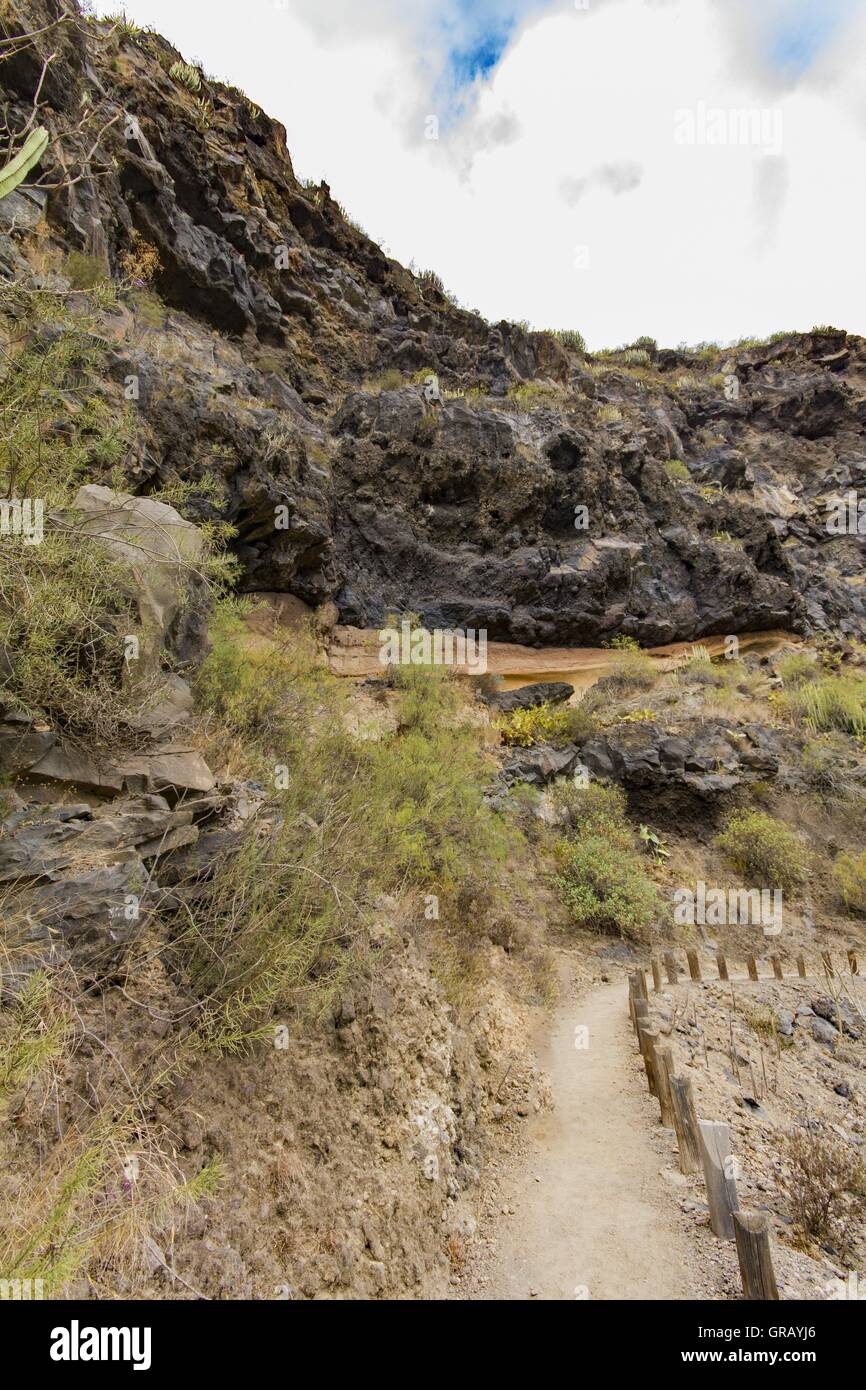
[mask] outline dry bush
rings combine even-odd
[[[866,1168],[861,1157],[843,1139],[825,1130],[797,1129],[789,1135],[784,1154],[785,1189],[793,1218],[803,1234],[824,1244],[829,1243],[844,1256],[850,1254],[857,1237],[853,1228],[866,1214]]]

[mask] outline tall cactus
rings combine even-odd
[[[30,133],[21,149],[0,171],[0,200],[11,193],[26,177],[34,166],[41,160],[49,141],[49,132],[43,127],[39,127]]]

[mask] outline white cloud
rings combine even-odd
[[[462,120],[455,124],[441,64],[449,46],[461,43],[457,4],[387,0],[290,0],[286,10],[251,0],[243,12],[225,0],[125,0],[130,13],[245,90],[287,126],[289,146],[299,173],[329,180],[334,196],[399,259],[436,268],[459,298],[493,318],[528,319],[537,326],[578,327],[595,347],[650,333],[667,343],[736,337],[829,321],[866,334],[866,295],[860,262],[866,206],[862,169],[866,126],[866,14],[861,0],[824,0],[839,18],[838,28],[812,32],[805,0],[771,0],[761,13],[751,0],[594,0],[585,12],[559,0],[547,9],[514,3],[525,18],[489,81],[475,82]],[[675,112],[707,110],[763,110],[781,121],[782,146],[676,143]],[[810,61],[795,73],[778,55],[802,54],[804,32]],[[425,140],[425,117],[440,118],[440,140]],[[575,268],[577,246],[588,247],[588,269]]]

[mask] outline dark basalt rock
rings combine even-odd
[[[160,888],[164,868],[167,880],[175,884],[196,861],[184,858],[185,870],[168,869],[176,856],[194,854],[200,834],[199,824],[225,808],[225,796],[194,796],[173,809],[161,794],[127,795],[101,804],[28,802],[16,793],[0,829],[0,873],[13,966],[3,987],[14,991],[31,971],[48,961],[70,960],[87,978],[100,978],[119,964],[131,944],[146,925],[157,902],[164,911],[167,897]],[[202,862],[217,863],[220,835],[230,836],[232,832],[207,830]]]
[[[57,740],[57,733],[44,726],[37,726],[29,716],[10,711],[0,725],[0,776],[13,776],[30,768],[48,754]]]
[[[501,767],[501,780],[506,787],[519,783],[527,783],[541,787],[561,776],[565,776],[574,771],[580,761],[580,750],[574,745],[568,745],[562,748],[555,748],[541,745],[531,748],[513,750]]]
[[[567,702],[574,693],[574,687],[566,682],[537,682],[509,692],[499,692],[482,697],[500,712],[509,713],[519,709],[532,709],[544,704],[558,704]]]
[[[580,759],[593,775],[618,782],[630,791],[681,789],[696,797],[712,799],[720,793],[729,793],[744,783],[775,776],[779,766],[778,757],[761,739],[758,729],[747,730],[720,722],[696,721],[675,734],[667,734],[654,722],[623,724],[589,740],[583,746]]]

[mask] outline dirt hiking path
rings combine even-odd
[[[659,1123],[638,1065],[629,1024],[626,979],[596,986],[581,998],[574,997],[567,955],[562,957],[562,996],[538,1040],[539,1062],[550,1078],[553,1107],[529,1119],[525,1151],[512,1158],[496,1199],[515,1213],[497,1218],[494,1250],[479,1257],[470,1297],[481,1299],[679,1299],[702,1296],[691,1274],[697,1252],[679,1225],[676,1205],[658,1170],[665,1162],[655,1144],[651,1129]],[[588,1048],[575,1047],[575,1029],[588,1028]]]

